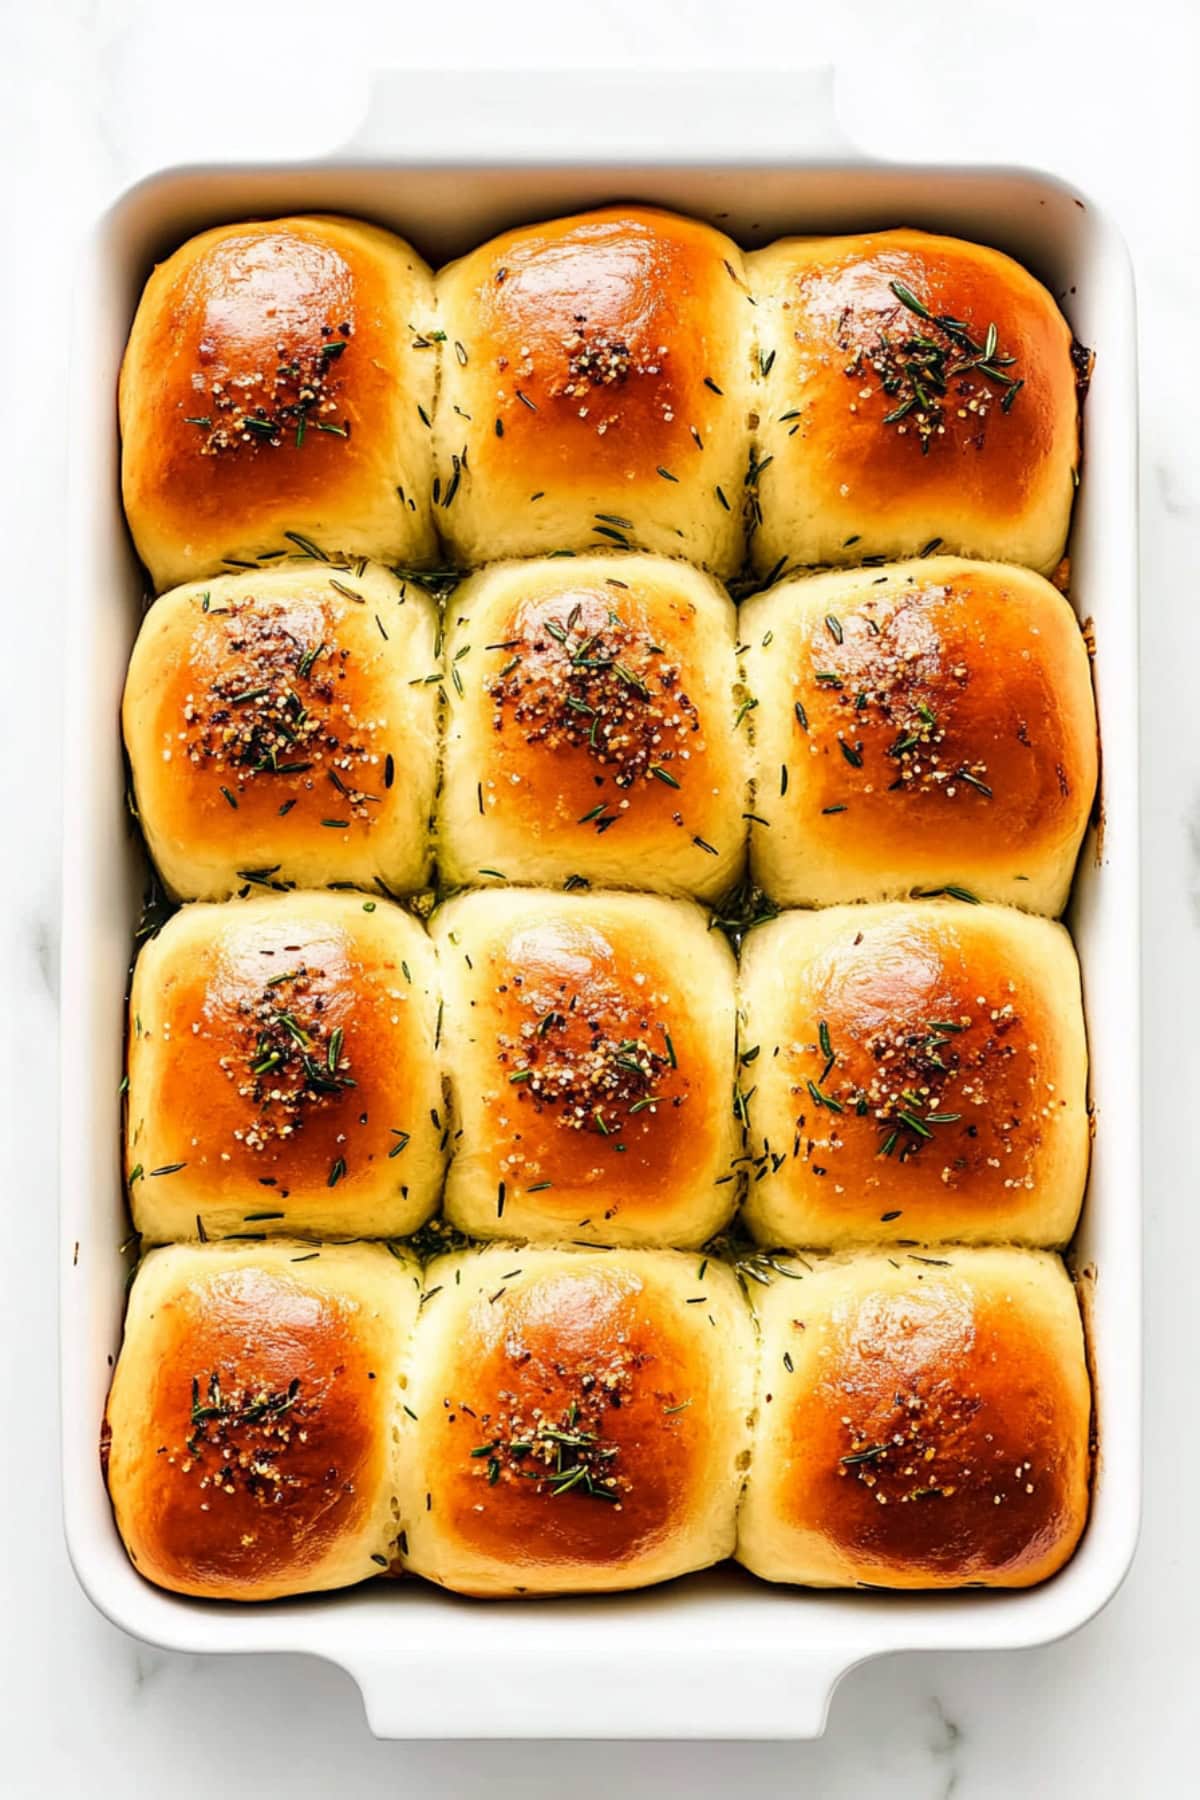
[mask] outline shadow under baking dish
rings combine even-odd
[[[897,1649],[1013,1648],[1056,1639],[1089,1619],[1118,1587],[1136,1544],[1140,1489],[1140,1245],[1137,776],[1136,403],[1133,297],[1127,257],[1117,233],[1085,199],[1051,179],[1025,172],[754,161],[706,163],[701,151],[659,163],[456,164],[426,160],[172,171],[133,188],[99,224],[79,286],[73,392],[65,772],[61,1201],[63,1457],[67,1543],[82,1584],[99,1608],[134,1636],[181,1651],[308,1651],[342,1664],[362,1686],[371,1728],[388,1737],[805,1737],[819,1733],[836,1680],[863,1659]],[[127,1231],[120,1171],[121,1004],[146,871],[136,833],[126,816],[118,706],[144,585],[121,517],[114,398],[121,351],[140,289],[156,257],[214,222],[306,210],[350,212],[399,230],[437,264],[507,226],[623,199],[647,201],[713,221],[749,247],[784,234],[912,225],[989,242],[1024,261],[1057,295],[1078,337],[1098,350],[1088,403],[1085,466],[1070,543],[1074,593],[1091,625],[1104,756],[1103,829],[1086,840],[1067,920],[1080,954],[1091,1051],[1091,1098],[1099,1121],[1083,1221],[1074,1246],[1089,1328],[1100,1442],[1090,1524],[1075,1558],[1048,1584],[1026,1591],[917,1595],[773,1588],[729,1566],[638,1593],[547,1602],[470,1601],[407,1579],[251,1607],[188,1600],[151,1588],[132,1568],[116,1534],[97,1456],[98,1423],[120,1334],[126,1266],[118,1248]]]

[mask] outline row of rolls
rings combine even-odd
[[[285,549],[295,533],[386,564],[473,567],[502,558],[619,545],[680,556],[727,578],[749,560],[760,578],[789,567],[911,557],[936,538],[956,553],[1051,571],[1063,554],[1080,460],[1079,411],[1089,366],[1053,296],[1021,265],[990,246],[909,230],[782,240],[748,255],[714,224],[631,204],[507,231],[434,275],[411,245],[374,225],[342,217],[306,216],[222,226],[191,239],[152,272],[135,318],[119,384],[125,512],[156,592]]]
[[[778,904],[815,906],[949,888],[1053,916],[1063,908],[1097,788],[1096,726],[1087,642],[1067,598],[1035,572],[945,556],[788,578],[737,606],[714,578],[680,561],[618,552],[494,564],[459,583],[439,607],[420,583],[373,563],[336,564],[305,554],[175,589],[150,607],[131,657],[123,724],[138,811],[154,861],[176,899],[223,899],[257,884],[283,888],[344,884],[409,895],[431,882],[435,854],[439,886],[595,883],[721,900],[746,872]]]
[[[627,205],[507,232],[434,275],[408,243],[368,223],[317,215],[224,226],[188,241],[151,274],[135,317],[119,383],[124,508],[154,594],[131,658],[122,713],[134,808],[169,902],[141,934],[128,1011],[124,1176],[141,1247],[101,1440],[118,1527],[136,1568],[166,1589],[215,1599],[264,1600],[403,1572],[469,1595],[527,1595],[637,1588],[733,1557],[770,1582],[897,1588],[1030,1585],[1066,1561],[1085,1526],[1093,1445],[1084,1330],[1062,1259],[1081,1207],[1091,1139],[1080,971],[1061,914],[1096,794],[1098,748],[1086,640],[1063,590],[1088,362],[1049,292],[994,248],[909,230],[782,241],[747,254],[712,222]]]
[[[146,1243],[309,1234],[318,1239],[406,1237],[442,1208],[450,1224],[476,1238],[662,1247],[701,1247],[738,1215],[761,1245],[831,1249],[862,1243],[1010,1241],[1044,1249],[1065,1245],[1076,1227],[1089,1161],[1087,1054],[1078,965],[1069,936],[1059,922],[953,899],[782,912],[745,932],[739,962],[711,915],[694,902],[644,894],[500,888],[452,896],[424,923],[394,902],[357,893],[301,892],[182,907],[140,951],[131,985],[125,1166],[134,1222]]]
[[[377,1244],[314,1247],[293,1239],[268,1246],[176,1245],[151,1251],[133,1283],[125,1339],[108,1402],[103,1449],[117,1520],[134,1564],[150,1580],[181,1593],[242,1602],[346,1586],[380,1573],[412,1573],[460,1594],[518,1596],[635,1588],[704,1568],[730,1556],[767,1581],[834,1587],[1024,1587],[1053,1573],[1070,1555],[1085,1524],[1091,1454],[1089,1385],[1076,1295],[1060,1260],[1043,1252],[998,1248],[764,1259],[752,1282],[715,1256],[675,1251],[548,1249],[512,1244],[453,1250],[421,1267],[401,1249]]]

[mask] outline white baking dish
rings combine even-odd
[[[67,1538],[80,1580],[98,1608],[134,1636],[183,1651],[310,1651],[343,1665],[361,1684],[372,1729],[384,1736],[803,1737],[819,1734],[836,1680],[858,1662],[891,1650],[1025,1647],[1062,1636],[1092,1616],[1118,1587],[1136,1544],[1140,1486],[1140,1290],[1135,339],[1131,274],[1120,237],[1092,205],[1053,179],[1019,170],[895,167],[830,153],[813,88],[790,77],[643,83],[540,79],[536,127],[516,102],[497,108],[498,81],[415,76],[383,88],[357,153],[310,165],[169,171],[129,191],[102,220],[89,247],[81,289],[70,432],[75,455],[63,648],[68,689],[64,858],[62,1232],[63,1453]],[[1084,972],[1097,1133],[1087,1206],[1074,1253],[1091,1325],[1100,1448],[1091,1523],[1074,1561],[1048,1585],[1027,1592],[911,1597],[773,1589],[729,1568],[640,1594],[594,1600],[477,1604],[413,1583],[376,1582],[329,1597],[247,1608],[184,1600],[153,1589],[132,1570],[115,1532],[97,1458],[99,1418],[119,1337],[127,1266],[119,1149],[122,997],[145,868],[124,808],[118,703],[143,587],[120,513],[114,397],[119,358],[138,293],[153,259],[202,226],[246,216],[323,209],[365,215],[408,234],[435,264],[504,226],[625,196],[713,218],[748,245],[787,233],[912,224],[986,240],[1024,260],[1058,293],[1080,339],[1098,350],[1086,419],[1086,461],[1072,541],[1073,596],[1093,625],[1104,754],[1103,829],[1086,843],[1070,917]]]

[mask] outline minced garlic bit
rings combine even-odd
[[[267,610],[245,597],[232,601],[226,612],[208,612],[205,623],[223,633],[222,668],[202,691],[199,686],[184,698],[183,727],[174,738],[193,768],[211,773],[228,802],[264,780],[292,796],[288,811],[307,795],[317,795],[321,814],[369,826],[382,798],[363,777],[387,787],[393,777],[392,763],[377,742],[388,721],[361,717],[338,693],[350,673],[351,652],[323,640],[308,643],[297,638],[293,622],[283,609]]]
[[[618,1134],[640,1116],[684,1105],[688,1085],[680,1071],[669,1024],[669,995],[660,993],[634,969],[626,982],[607,982],[594,970],[581,991],[564,979],[531,979],[517,971],[499,984],[500,995],[515,994],[525,1015],[517,1032],[496,1034],[496,1058],[506,1076],[507,1090],[516,1107],[530,1107],[537,1113],[551,1108],[563,1128],[594,1133],[605,1138]],[[516,1128],[514,1143],[524,1135]]]
[[[855,396],[848,404],[852,414],[877,391],[870,381],[874,376],[879,391],[891,405],[881,421],[896,428],[898,435],[914,435],[924,455],[945,434],[948,415],[968,425],[964,440],[978,451],[984,449],[984,425],[994,405],[1007,415],[1024,383],[1011,372],[1017,358],[1000,350],[996,325],[989,323],[981,343],[975,340],[967,323],[946,313],[936,315],[901,282],[890,282],[895,302],[860,313],[848,306],[841,309],[836,328],[838,349],[849,358],[842,371],[855,385]]]
[[[681,666],[643,626],[631,624],[603,597],[587,593],[575,600],[567,595],[526,631],[524,642],[512,644],[501,671],[486,684],[494,705],[493,726],[495,733],[516,732],[522,745],[539,745],[549,751],[580,750],[596,767],[597,804],[578,821],[602,834],[619,821],[631,798],[661,785],[676,791],[684,786],[691,759],[706,750],[697,708],[681,687]],[[620,797],[603,797],[609,781]]]
[[[632,1485],[620,1466],[621,1448],[606,1431],[611,1415],[629,1403],[635,1375],[649,1359],[621,1343],[602,1360],[588,1359],[555,1365],[560,1387],[574,1396],[567,1403],[550,1406],[532,1405],[514,1389],[499,1391],[495,1411],[475,1411],[463,1405],[448,1410],[452,1426],[465,1414],[482,1440],[469,1449],[472,1476],[511,1493],[520,1483],[523,1491],[555,1498],[568,1494],[619,1504]],[[513,1357],[519,1366],[523,1358],[518,1348]]]
[[[827,1173],[827,1158],[841,1150],[859,1129],[875,1132],[878,1157],[905,1163],[930,1143],[945,1161],[940,1174],[945,1186],[982,1167],[1008,1170],[1003,1185],[1010,1189],[1033,1187],[1034,1159],[1047,1124],[1061,1106],[1039,1068],[1036,1046],[1022,1040],[1022,1021],[1010,999],[993,1004],[980,994],[969,1008],[958,1001],[938,1003],[936,1017],[901,1020],[836,1039],[822,1020],[816,1042],[791,1046],[799,1071],[790,1091],[799,1102],[792,1153],[821,1174]]]
[[[274,977],[255,998],[239,998],[236,1008],[242,1040],[240,1051],[221,1056],[219,1065],[253,1115],[248,1125],[235,1129],[233,1136],[250,1151],[260,1151],[273,1141],[286,1141],[300,1130],[311,1111],[338,1103],[347,1089],[355,1088],[341,1027],[331,1024],[323,985],[324,972],[301,964]]]
[[[651,400],[668,424],[674,420],[670,385],[666,382],[669,347],[662,344],[640,346],[631,331],[590,324],[587,314],[579,312],[560,337],[558,348],[550,347],[547,356],[539,361],[528,343],[518,345],[515,355],[500,354],[495,361],[501,380],[496,396],[501,402],[511,397],[504,382],[513,381],[512,393],[533,414],[539,409],[522,384],[537,383],[544,401],[561,400],[600,437],[622,423],[618,392],[634,377],[661,383]]]
[[[952,801],[969,794],[993,799],[986,761],[955,750],[954,695],[970,686],[970,669],[960,659],[946,665],[939,636],[924,626],[923,614],[951,598],[951,588],[923,584],[880,601],[870,600],[841,620],[831,616],[813,632],[810,653],[812,688],[806,696],[804,733],[814,754],[820,749],[822,714],[831,714],[838,752],[846,766],[863,772],[864,791],[940,793]],[[880,766],[868,766],[868,756],[879,759]],[[875,737],[888,739],[876,748]]]
[[[340,371],[353,334],[353,322],[345,319],[338,324],[321,326],[321,342],[298,347],[279,340],[269,367],[244,369],[218,378],[201,369],[192,376],[195,410],[185,422],[197,429],[200,454],[213,456],[253,453],[261,449],[279,449],[286,441],[301,449],[310,431],[347,440],[351,429],[338,401],[344,384]],[[215,359],[216,349],[203,340],[199,352],[205,362]]]
[[[576,314],[575,329],[563,338],[563,347],[568,357],[568,380],[560,390],[568,396],[586,396],[593,387],[607,387],[624,383],[632,371],[641,373],[644,365],[636,360],[625,338],[612,335],[603,328],[593,330],[590,337],[586,314]],[[660,373],[657,360],[644,371],[653,374]]]
[[[287,1454],[292,1443],[305,1444],[309,1425],[322,1405],[322,1394],[301,1394],[302,1384],[298,1376],[278,1391],[255,1379],[223,1378],[220,1370],[192,1378],[189,1428],[182,1448],[161,1448],[167,1463],[186,1476],[196,1476],[200,1490],[231,1496],[241,1491],[263,1507],[278,1505],[303,1482],[287,1469]],[[337,1478],[339,1492],[345,1485]]]
[[[939,1379],[924,1396],[913,1382],[908,1392],[895,1392],[890,1407],[881,1400],[867,1422],[844,1413],[841,1420],[848,1449],[838,1459],[837,1472],[841,1478],[854,1480],[869,1491],[879,1505],[945,1500],[966,1491],[990,1492],[997,1506],[1006,1498],[1019,1499],[1035,1492],[1032,1462],[1018,1461],[1009,1476],[989,1453],[984,1461],[972,1452],[972,1435],[984,1404],[980,1396]],[[992,1443],[992,1434],[983,1434],[985,1443]]]

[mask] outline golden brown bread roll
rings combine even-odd
[[[301,893],[182,908],[141,951],[135,968],[130,1003],[126,1167],[135,1226],[149,1240],[306,1232],[332,1238],[401,1235],[415,1229],[434,1209],[441,1182],[445,1125],[436,1052],[438,1009],[433,952],[421,927],[397,905],[356,894]]]
[[[469,566],[503,557],[618,545],[676,554],[728,575],[740,564],[743,544],[742,485],[749,449],[751,307],[741,252],[727,237],[703,224],[651,208],[619,207],[510,230],[438,272],[439,323],[446,332],[436,427],[439,530],[456,560]]]
[[[976,896],[1056,915],[1064,906],[1096,788],[1096,726],[1087,649],[1067,600],[1040,577],[1015,567],[936,558],[881,569],[838,572],[787,581],[748,602],[741,617],[754,736],[755,795],[750,858],[757,880],[781,903],[801,905],[904,897],[916,890],[964,888]]]
[[[505,1245],[439,1259],[429,1267],[397,1453],[406,1567],[457,1592],[481,1595],[574,1593],[635,1588],[707,1566],[730,1554],[753,1403],[754,1345],[749,1313],[728,1268],[671,1252],[536,1250]]]
[[[431,517],[432,419],[437,353],[432,337],[432,273],[409,245],[390,233],[353,219],[315,215],[221,226],[192,238],[153,271],[140,302],[123,363],[120,386],[124,502],[130,529],[157,591],[311,541],[323,551],[396,563],[430,562],[436,549]]]
[[[1078,965],[1065,928],[1004,907],[967,906],[946,900],[909,905],[850,906],[784,914],[747,934],[739,982],[744,1053],[754,1057],[747,1071],[751,1172],[745,1217],[763,1243],[827,1247],[859,1240],[1010,1240],[1049,1248],[1066,1243],[1077,1221],[1088,1167],[1087,1056]]]
[[[512,882],[558,883],[575,874],[600,884],[629,885],[711,898],[725,891],[742,871],[746,835],[747,731],[735,725],[735,608],[715,582],[678,560],[614,555],[496,565],[461,584],[448,607],[449,717],[440,812],[440,866],[447,882],[472,885],[490,867]]]
[[[753,1460],[739,1522],[738,1560],[767,1580],[817,1586],[866,1585],[891,1588],[1026,1587],[1049,1577],[1071,1557],[1088,1512],[1090,1397],[1082,1328],[1073,1288],[1058,1258],[1029,1250],[947,1248],[931,1255],[872,1255],[819,1262],[756,1293],[762,1360]]]
[[[151,1252],[137,1272],[106,1411],[107,1479],[120,1533],[135,1567],[150,1581],[179,1593],[224,1600],[262,1600],[347,1586],[388,1566],[397,1530],[392,1510],[393,1427],[419,1293],[418,1269],[379,1246],[321,1247],[281,1241],[269,1246],[172,1246]]]
[[[437,611],[423,590],[375,564],[347,570],[307,561],[178,588],[151,607],[135,645],[125,689],[123,723],[140,817],[151,853],[169,891],[180,898],[221,899],[252,883],[316,888],[337,882],[404,892],[422,886],[429,874],[429,831],[438,756],[437,688],[423,679],[436,668]]]
[[[781,240],[747,257],[764,378],[759,397],[757,528],[752,546],[757,568],[856,563],[868,556],[905,557],[936,540],[957,554],[1015,562],[1049,574],[1065,550],[1079,456],[1078,407],[1071,331],[1050,293],[1016,261],[986,246],[908,229],[850,237]]]
[[[736,1200],[732,1164],[739,1140],[731,1106],[735,1017],[734,962],[726,942],[691,903],[633,894],[553,894],[499,889],[455,898],[441,907],[431,921],[444,996],[443,1039],[456,1115],[444,1210],[453,1224],[475,1236],[583,1240],[600,1244],[701,1244],[726,1221]]]

